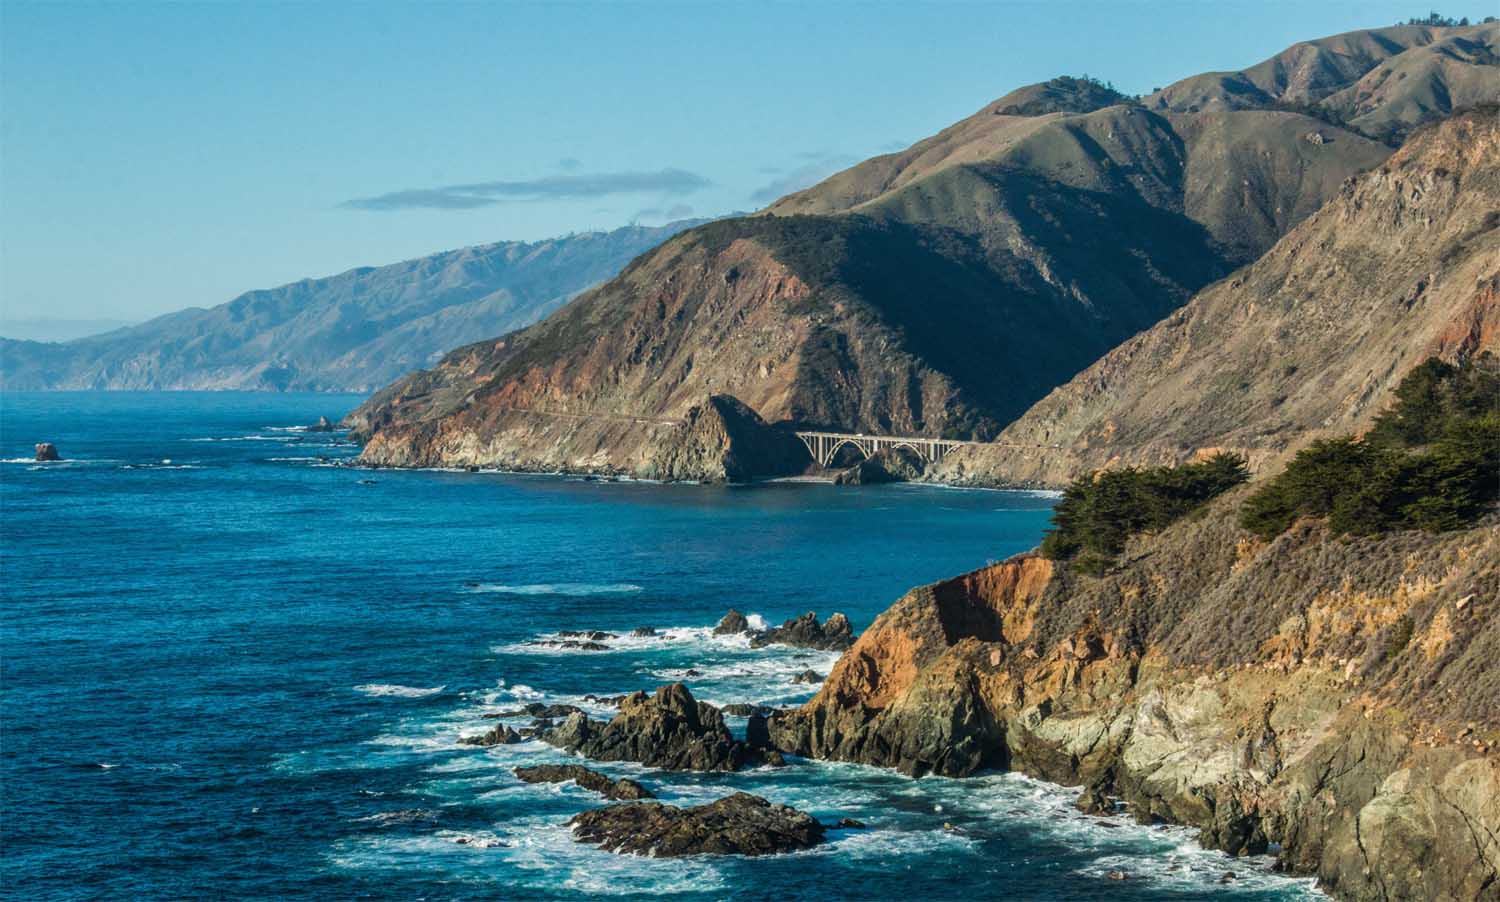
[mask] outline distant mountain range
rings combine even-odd
[[[444,464],[661,473],[662,420],[685,421],[713,395],[732,395],[770,422],[861,432],[991,439],[1055,388],[1222,277],[1257,258],[1346,187],[1352,175],[1381,166],[1393,147],[1335,124],[1340,120],[1390,141],[1496,89],[1500,24],[1471,27],[1398,26],[1303,43],[1243,72],[1195,76],[1135,101],[1087,79],[1064,78],[1020,89],[905,151],[871,159],[749,217],[717,221],[680,234],[535,327],[463,348],[377,395],[349,420],[368,439],[365,460],[386,465]]]
[[[535,242],[503,242],[451,251],[385,266],[358,268],[329,278],[307,279],[272,289],[251,291],[217,307],[189,309],[103,334],[58,343],[0,339],[0,384],[11,390],[92,389],[178,390],[193,389],[369,391],[437,360],[450,348],[528,325],[556,309],[579,292],[615,275],[629,260],[683,230],[706,221],[684,220],[659,227],[632,226]]]

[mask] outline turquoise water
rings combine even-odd
[[[572,786],[522,785],[508,768],[564,757],[538,742],[489,750],[458,746],[457,739],[491,724],[481,714],[531,700],[581,703],[584,694],[616,694],[681,678],[708,701],[799,702],[812,693],[791,678],[808,667],[826,673],[833,656],[786,649],[755,650],[707,631],[731,605],[773,623],[808,610],[846,612],[860,630],[907,588],[1025,550],[1039,539],[1052,500],[1042,495],[902,486],[837,489],[825,485],[669,486],[471,473],[362,471],[330,465],[358,450],[337,436],[296,431],[319,415],[340,416],[360,399],[322,394],[9,394],[0,399],[0,522],[3,526],[3,743],[3,889],[8,898],[574,898],[584,895],[694,899],[1089,899],[1282,899],[1314,894],[1310,883],[1271,874],[1267,861],[1236,861],[1196,848],[1186,830],[1102,823],[1073,812],[1070,792],[1012,775],[913,780],[873,768],[808,762],[723,777],[662,773],[622,764],[597,769],[638,778],[667,801],[698,803],[742,788],[829,818],[857,817],[872,829],[837,833],[819,850],[771,859],[654,860],[616,856],[573,843],[563,821],[600,800]],[[606,652],[559,651],[531,644],[561,629],[627,630],[652,625],[663,638],[613,641]],[[26,460],[35,441],[55,441],[68,462],[38,466]]]

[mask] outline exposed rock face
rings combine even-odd
[[[1018,92],[902,152],[875,158],[777,202],[762,215],[710,223],[676,237],[535,327],[466,347],[377,394],[346,421],[366,443],[363,462],[392,466],[475,465],[697,479],[726,478],[725,437],[734,435],[703,399],[730,394],[772,426],[805,425],[855,432],[988,439],[1051,390],[1124,340],[1165,317],[1204,286],[1253,259],[1337,192],[1347,176],[1385,160],[1390,148],[1305,115],[1272,110],[1151,111],[1127,102],[1096,108],[1109,92],[1051,83]],[[1313,128],[1326,138],[1320,146],[1304,140]]]
[[[813,463],[806,447],[793,433],[769,427],[755,412],[735,398],[725,395],[716,395],[689,411],[683,428],[672,433],[655,452],[645,471],[652,478],[675,480],[736,481],[801,473]]]
[[[746,617],[734,608],[727,613],[713,629],[713,635],[735,635],[750,632],[750,626]]]
[[[1178,312],[1125,343],[1051,394],[1005,430],[998,445],[959,447],[932,470],[929,477],[945,483],[1058,483],[1106,465],[1175,463],[1218,450],[1240,451],[1256,469],[1275,465],[1312,438],[1363,429],[1389,402],[1391,391],[1414,365],[1434,354],[1448,359],[1500,347],[1500,130],[1500,113],[1493,107],[1450,119],[1417,134],[1383,166],[1350,181],[1327,206],[1295,229],[1259,260],[1205,291]]]
[[[526,783],[558,783],[571,781],[583,788],[600,793],[608,799],[619,800],[636,800],[651,799],[655,796],[636,781],[628,778],[612,780],[606,775],[579,765],[538,765],[514,768],[513,774]]]
[[[0,339],[0,381],[10,390],[172,390],[371,391],[418,368],[431,365],[450,349],[534,323],[582,290],[616,275],[631,259],[702,219],[651,227],[636,226],[534,242],[505,242],[459,249],[380,267],[362,267],[328,278],[305,279],[276,288],[252,291],[208,309],[189,308],[137,325],[61,343]]]
[[[911,592],[883,614],[840,660],[816,697],[800,710],[770,719],[771,742],[786,752],[893,766],[909,773],[967,774],[986,767],[1012,768],[1065,784],[1089,786],[1081,803],[1096,810],[1119,796],[1137,817],[1198,825],[1205,843],[1234,852],[1256,852],[1278,842],[1285,865],[1318,876],[1323,887],[1348,900],[1493,898],[1500,861],[1500,669],[1500,519],[1450,534],[1401,533],[1378,539],[1333,540],[1318,524],[1303,524],[1269,544],[1256,541],[1233,524],[1242,489],[1212,501],[1205,514],[1134,542],[1119,573],[1093,579],[1029,554]],[[1390,636],[1408,623],[1411,639],[1397,648]]]
[[[597,843],[606,851],[661,857],[707,854],[769,855],[807,849],[823,842],[825,829],[817,820],[802,812],[741,792],[705,805],[682,808],[655,802],[615,805],[581,813],[569,822],[578,841]]]
[[[327,416],[320,416],[316,423],[307,427],[306,431],[320,433],[333,431],[337,428],[335,424],[328,420]]]
[[[619,713],[607,724],[599,724],[580,712],[570,715],[563,724],[543,737],[547,742],[592,759],[607,761],[633,761],[667,770],[735,771],[756,756],[754,750],[731,735],[716,707],[696,701],[682,682],[659,687],[653,697],[639,691],[620,701]]]
[[[762,647],[772,644],[780,644],[827,651],[839,651],[849,648],[855,640],[850,621],[841,613],[832,614],[826,623],[819,623],[815,612],[807,612],[776,627],[755,634],[750,641],[751,647]]]
[[[49,442],[35,444],[35,460],[39,462],[47,462],[58,461],[61,459],[58,451],[55,445]]]
[[[883,450],[843,471],[835,479],[835,483],[841,485],[860,485],[902,481],[912,481],[920,478],[926,469],[926,465],[916,453],[904,448]]]

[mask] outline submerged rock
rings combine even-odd
[[[820,624],[814,612],[809,612],[787,621],[780,626],[756,634],[751,640],[751,647],[757,648],[772,644],[778,644],[829,651],[845,651],[852,645],[855,639],[849,620],[841,613],[834,613],[825,624]]]
[[[720,620],[713,630],[713,635],[734,635],[750,632],[750,627],[747,617],[735,609],[731,608],[727,614]]]
[[[590,651],[607,651],[610,647],[598,641],[565,638],[557,639],[534,640],[530,644],[539,646]]]
[[[38,462],[50,462],[62,460],[55,444],[48,442],[36,443],[34,447],[35,453],[35,460]]]
[[[581,813],[570,821],[576,840],[599,844],[602,849],[616,853],[671,857],[700,854],[737,854],[754,856],[784,853],[811,848],[824,841],[825,827],[809,814],[741,792],[705,805],[683,808],[656,802],[614,805]]]
[[[654,637],[658,635],[657,631],[654,627],[645,626],[639,627],[632,630],[629,635],[632,637],[643,638]]]
[[[605,725],[594,721],[581,712],[571,714],[563,724],[542,736],[547,742],[592,759],[608,761],[632,761],[669,770],[734,771],[758,756],[754,748],[732,737],[718,708],[695,700],[685,685],[675,683],[658,688],[653,696],[637,691],[620,702],[620,713]]]
[[[601,773],[579,765],[539,765],[514,768],[513,774],[526,783],[556,783],[572,781],[583,788],[597,792],[610,799],[619,800],[636,800],[651,799],[655,796],[636,781],[628,778],[613,780]]]

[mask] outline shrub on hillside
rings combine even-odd
[[[1500,366],[1492,355],[1487,354],[1456,367],[1433,358],[1414,369],[1397,388],[1395,404],[1379,416],[1364,439],[1346,437],[1319,441],[1298,453],[1284,471],[1249,497],[1241,509],[1240,524],[1267,541],[1282,533],[1300,516],[1326,518],[1331,531],[1339,535],[1370,535],[1398,529],[1451,530],[1470,524],[1500,498]]]
[[[1126,541],[1133,534],[1161,529],[1247,478],[1245,460],[1237,455],[1220,453],[1203,461],[1174,467],[1132,468],[1105,471],[1074,481],[1065,491],[1063,499],[1053,511],[1053,528],[1047,532],[1041,547],[1043,556],[1053,559],[1072,559],[1079,570],[1096,574],[1106,571],[1123,549]]]

